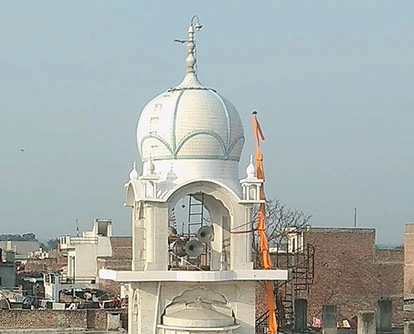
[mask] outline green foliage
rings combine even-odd
[[[36,237],[34,233],[26,233],[22,234],[1,234],[0,237],[0,241],[7,241],[5,240],[14,241],[37,241]]]
[[[57,238],[53,238],[46,241],[47,242],[42,242],[40,245],[43,251],[48,251],[52,250],[57,249],[59,243],[59,239]]]

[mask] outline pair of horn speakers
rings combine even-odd
[[[207,225],[199,228],[197,232],[197,239],[193,239],[187,242],[184,248],[184,249],[186,253],[189,257],[196,257],[200,256],[203,252],[204,248],[204,244],[206,244],[210,243],[213,239],[214,233],[213,235],[213,230],[212,226],[207,226]]]

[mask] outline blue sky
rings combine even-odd
[[[89,229],[94,217],[113,218],[115,234],[122,235],[130,234],[129,212],[123,205],[125,183],[133,160],[139,160],[135,139],[136,124],[141,110],[154,96],[180,82],[184,72],[185,48],[172,42],[176,38],[184,38],[190,18],[197,13],[204,28],[197,36],[199,78],[206,86],[214,87],[236,105],[244,122],[247,140],[241,166],[243,171],[251,152],[250,113],[256,109],[267,140],[263,144],[267,195],[312,215],[312,226],[352,227],[354,207],[358,208],[358,226],[376,228],[378,243],[401,244],[404,223],[414,221],[413,132],[414,26],[412,1],[275,1],[248,1],[141,1],[5,1],[0,3],[0,212],[1,216],[0,233],[34,232],[41,238],[74,233],[77,218],[82,230]]]

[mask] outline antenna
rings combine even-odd
[[[354,228],[358,227],[357,226],[357,208],[354,208]]]
[[[79,220],[77,217],[76,222],[76,236],[79,237],[79,225],[78,222],[79,224]]]

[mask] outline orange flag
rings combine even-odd
[[[265,233],[265,204],[261,202],[257,216],[257,225],[256,229],[259,236],[259,251],[261,255],[261,264],[263,269],[271,269],[272,266],[268,250],[268,242]],[[260,141],[264,141],[264,136],[261,128],[256,116],[257,112],[253,112],[252,117],[252,125],[255,144],[255,149],[256,171],[257,178],[264,180],[263,163],[263,156],[260,150]],[[277,329],[277,325],[275,313],[274,290],[274,285],[272,281],[265,281],[266,299],[266,307],[268,311],[268,323],[267,325],[269,334],[276,334]],[[264,186],[262,185],[260,193],[260,199],[265,200]]]

